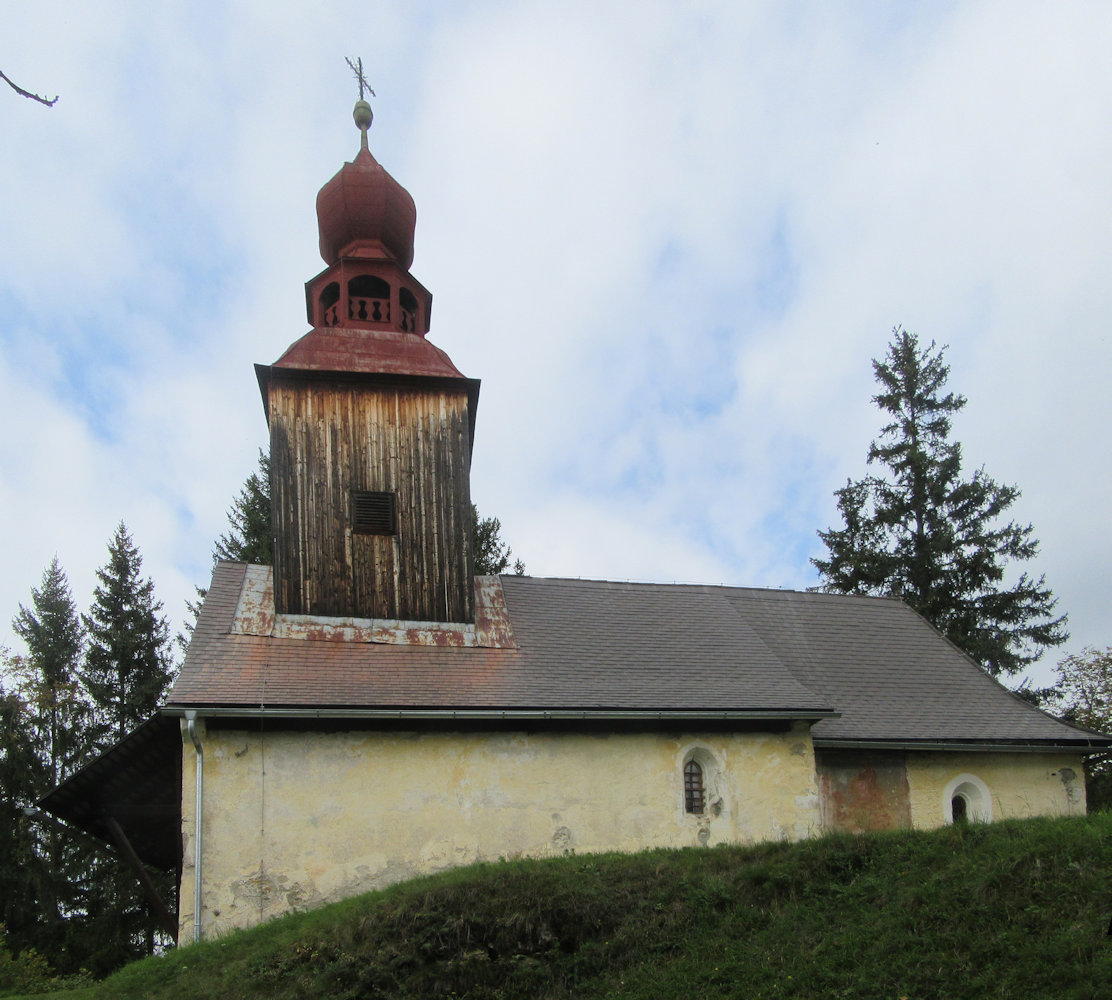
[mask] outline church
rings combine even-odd
[[[1086,812],[1082,760],[1112,740],[1056,720],[1009,693],[900,600],[779,590],[474,575],[469,477],[480,387],[430,341],[432,295],[411,273],[416,213],[413,200],[368,151],[371,108],[361,100],[355,110],[361,148],[319,192],[316,205],[324,270],[305,285],[309,331],[256,373],[270,434],[273,566],[218,563],[181,670],[160,714],[46,797],[42,807],[146,864],[179,874],[178,912],[164,908],[165,925],[183,943],[453,866],[497,858],[807,838],[829,831],[929,828],[955,822]]]

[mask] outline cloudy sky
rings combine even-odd
[[[836,523],[833,490],[865,472],[865,451],[880,425],[869,359],[881,356],[897,323],[948,348],[952,387],[970,399],[954,428],[968,464],[1024,491],[1013,511],[1043,542],[1035,565],[1071,617],[1070,650],[1112,644],[1109,508],[1112,280],[1112,5],[1102,2],[614,2],[268,2],[59,3],[4,3],[0,69],[24,88],[61,99],[51,110],[0,88],[0,642],[19,648],[6,625],[56,552],[85,608],[116,523],[126,521],[176,629],[194,585],[208,581],[213,543],[267,433],[252,364],[272,362],[306,330],[303,283],[323,268],[316,246],[315,193],[359,147],[350,113],[357,92],[343,56],[361,56],[377,96],[370,148],[418,203],[414,275],[435,294],[431,337],[467,375],[483,379],[471,487],[481,511],[501,517],[504,535],[532,574],[804,588],[815,583],[816,530]],[[1049,678],[1056,651],[1034,676]]]

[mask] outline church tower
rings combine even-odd
[[[367,136],[373,113],[362,99],[353,113],[361,134],[361,149],[319,192],[316,205],[324,270],[305,285],[310,330],[270,366],[256,365],[270,432],[275,611],[285,614],[468,623],[475,619],[469,476],[479,381],[463,377],[446,354],[425,339],[430,327],[431,295],[410,273],[416,215],[413,199],[370,155]]]

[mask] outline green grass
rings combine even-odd
[[[147,998],[472,998],[685,998],[879,998],[884,1000],[995,997],[1063,1000],[1112,997],[1112,813],[1087,818],[1019,821],[918,833],[826,837],[802,843],[588,856],[482,865],[408,883],[135,964],[95,986],[54,995],[72,1000]]]

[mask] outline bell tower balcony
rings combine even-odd
[[[345,257],[306,284],[307,319],[314,328],[339,328],[395,331],[423,337],[430,328],[431,294],[410,274],[391,261]]]

